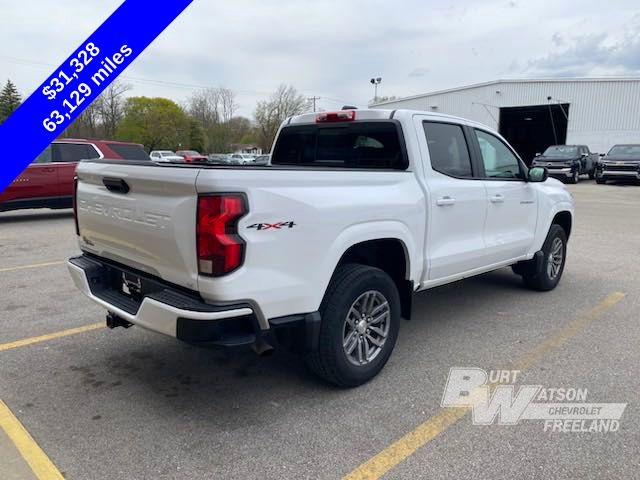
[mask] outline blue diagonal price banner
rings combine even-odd
[[[64,62],[51,75],[0,127],[0,144],[10,146],[0,168],[0,192],[4,190],[46,147],[62,133],[85,108],[91,104],[162,31],[176,19],[194,0],[170,0],[159,2],[148,0],[125,0],[117,10]]]

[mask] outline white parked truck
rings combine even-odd
[[[293,117],[284,122],[275,141],[270,166],[233,166],[94,160],[82,162],[77,169],[76,224],[82,256],[70,259],[68,265],[78,289],[106,309],[109,327],[136,325],[192,343],[231,348],[251,346],[261,353],[283,345],[303,355],[312,370],[330,382],[346,387],[360,385],[378,374],[392,354],[402,318],[410,318],[413,293],[508,266],[531,288],[545,292],[556,287],[563,273],[574,212],[571,194],[541,166],[529,170],[503,138],[485,126],[455,117],[417,111],[347,110]]]

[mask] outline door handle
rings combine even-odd
[[[45,168],[42,170],[46,173],[51,173],[55,172],[55,169],[53,168]]]
[[[498,194],[491,197],[490,196],[490,201],[495,204],[502,203],[504,203],[505,199],[504,195]]]
[[[117,193],[125,194],[129,193],[130,189],[129,185],[127,184],[125,180],[118,178],[111,178],[105,177],[103,179],[103,183],[110,192]]]
[[[456,201],[454,198],[447,196],[439,198],[436,202],[437,206],[451,206],[455,205]]]

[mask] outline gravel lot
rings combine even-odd
[[[523,289],[519,278],[506,269],[420,294],[415,301],[413,321],[403,324],[394,355],[381,375],[366,386],[350,391],[337,390],[316,380],[297,357],[281,352],[263,359],[250,353],[229,355],[190,346],[138,328],[110,331],[102,328],[3,350],[4,344],[104,321],[105,312],[76,291],[62,262],[77,252],[71,213],[44,211],[0,213],[0,397],[67,479],[342,478],[410,432],[442,412],[440,402],[450,367],[504,368],[529,359],[518,383],[589,389],[588,401],[629,403],[616,433],[544,433],[542,421],[526,421],[516,426],[473,426],[470,414],[436,431],[431,440],[423,438],[402,462],[392,456],[382,460],[388,478],[640,478],[640,375],[640,324],[637,319],[640,305],[640,186],[600,185],[586,181],[570,188],[577,200],[577,215],[565,277],[558,290],[544,295]],[[590,314],[613,292],[625,293],[624,300]],[[12,478],[20,468],[0,461],[0,478]],[[0,430],[0,460],[11,454],[11,446]],[[565,336],[537,355],[531,353],[560,334]],[[360,469],[351,478],[364,478]]]

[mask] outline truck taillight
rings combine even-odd
[[[238,222],[247,212],[247,204],[244,196],[240,194],[222,194],[218,195],[198,196],[197,223],[196,234],[197,238],[198,268],[201,275],[217,277],[230,273],[241,266],[244,258],[245,243],[238,233]]]
[[[348,122],[355,121],[356,117],[356,110],[343,110],[345,111],[333,112],[325,112],[321,113],[316,116],[316,123],[329,123]]]
[[[78,218],[77,196],[78,184],[78,177],[74,175],[74,181],[73,192],[72,203],[75,226],[76,234],[78,237],[80,234]]]

